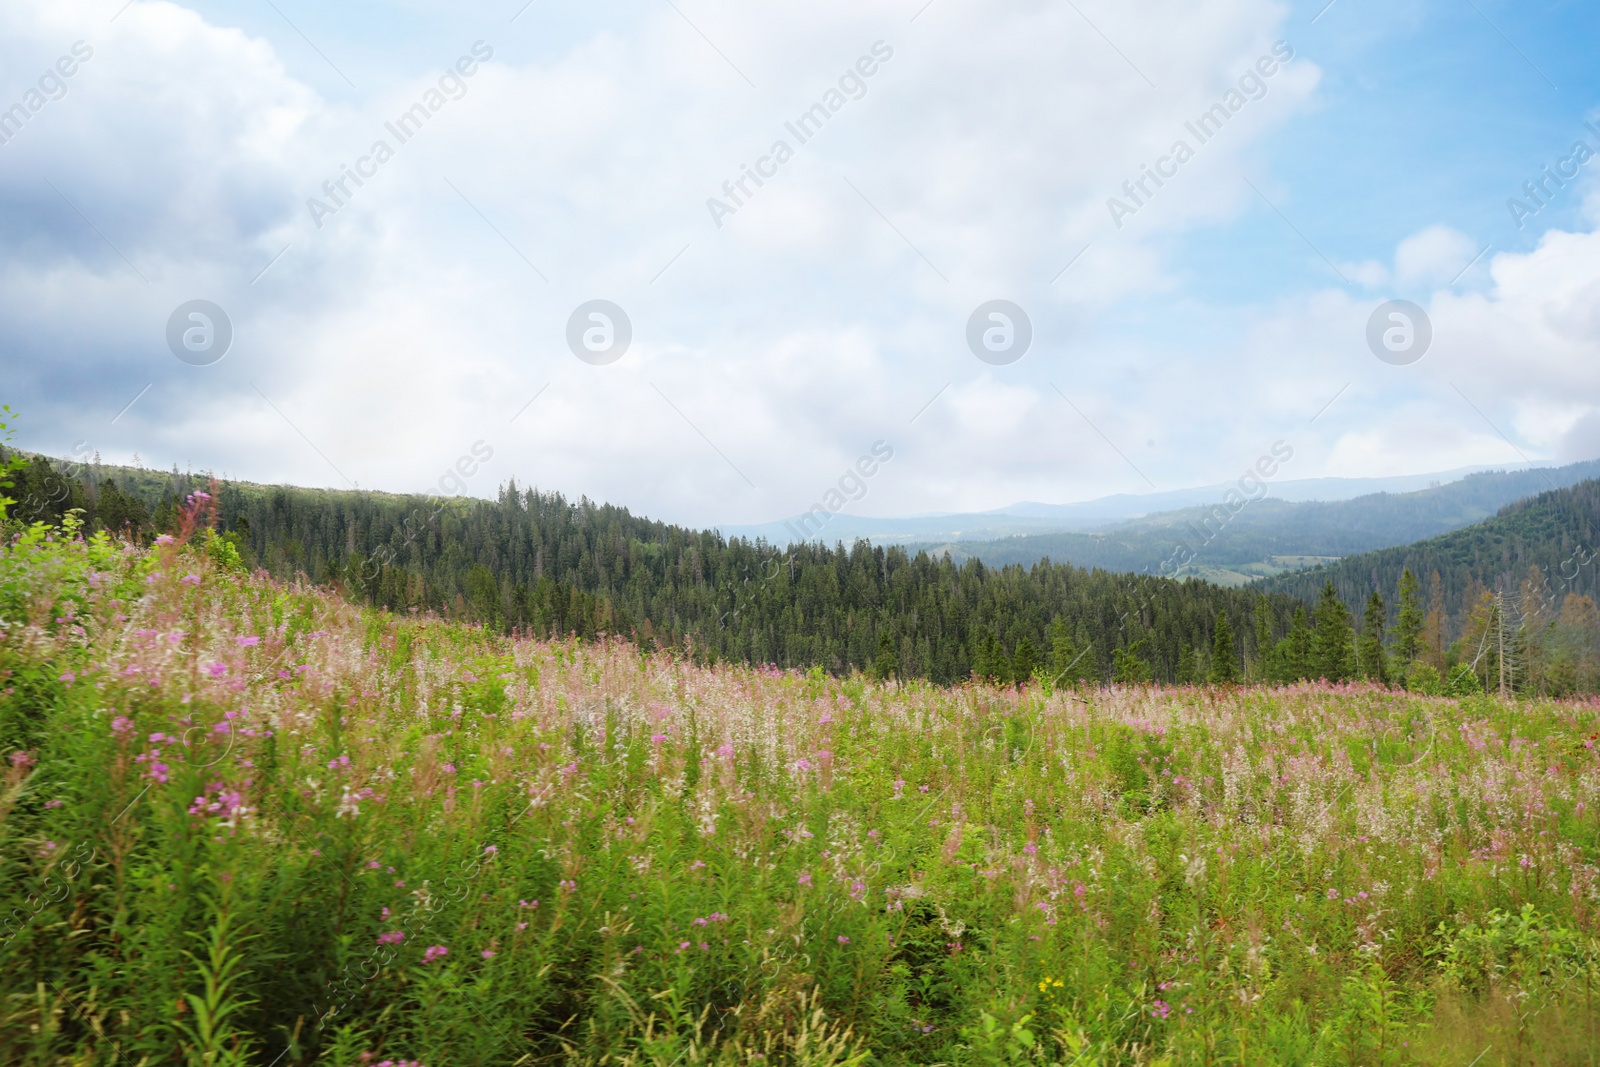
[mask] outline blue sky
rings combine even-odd
[[[334,6],[291,0],[191,3],[19,0],[0,15],[0,106],[9,106],[75,39],[93,41],[97,54],[0,154],[0,366],[25,446],[300,483],[425,490],[479,441],[495,454],[465,491],[486,496],[508,477],[695,524],[764,521],[799,511],[876,439],[895,443],[896,463],[852,509],[882,515],[986,508],[1223,481],[1279,439],[1295,443],[1291,477],[1371,476],[1600,454],[1600,245],[1594,163],[1519,231],[1505,201],[1563,155],[1600,113],[1600,8],[1574,3],[1205,0],[1120,4],[817,3],[802,10],[710,0],[574,4],[361,2]],[[1120,230],[1105,204],[1279,40],[1296,56]],[[339,213],[317,228],[306,204],[480,39],[495,55]],[[851,101],[720,229],[706,205],[878,41],[895,50]],[[222,361],[197,369],[167,352],[165,325],[178,304],[200,297],[224,307],[238,339]],[[1399,296],[1427,309],[1435,343],[1415,365],[1393,367],[1368,352],[1364,327],[1377,305]],[[997,297],[1026,308],[1036,340],[1021,361],[995,367],[967,351],[965,324],[976,305]],[[590,366],[566,350],[566,322],[578,304],[614,300],[634,322],[634,343],[614,365]]]

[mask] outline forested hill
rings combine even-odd
[[[1241,580],[1251,572],[1250,564],[1264,564],[1277,557],[1342,557],[1434,537],[1492,517],[1506,506],[1550,488],[1566,487],[1600,476],[1600,459],[1554,468],[1478,472],[1449,483],[1407,493],[1376,493],[1341,501],[1288,502],[1268,497],[1251,502],[1231,516],[1225,507],[1195,507],[1163,512],[1117,524],[1097,533],[1071,532],[1024,535],[995,540],[909,545],[907,549],[950,550],[954,559],[980,558],[992,566],[1031,562],[1045,557],[1089,567],[1159,573],[1181,543],[1195,552],[1187,571],[1210,577],[1223,570],[1236,570]],[[1244,490],[1262,491],[1259,483]]]
[[[1431,575],[1437,572],[1443,609],[1452,619],[1462,619],[1486,588],[1521,598],[1532,571],[1537,570],[1544,597],[1555,603],[1571,592],[1593,597],[1600,593],[1600,561],[1594,558],[1595,546],[1600,543],[1600,480],[1588,480],[1573,486],[1545,492],[1503,507],[1495,517],[1456,531],[1412,544],[1355,555],[1333,564],[1270,579],[1259,587],[1299,597],[1314,595],[1330,578],[1345,604],[1359,608],[1375,588],[1388,598],[1407,567],[1428,587]]]
[[[621,634],[651,645],[692,648],[697,656],[840,671],[857,668],[953,683],[978,673],[1006,679],[1068,652],[1081,676],[1176,679],[1181,661],[1209,657],[1219,611],[1229,618],[1236,662],[1257,660],[1253,613],[1260,593],[1051,564],[997,569],[869,546],[797,546],[787,550],[641,519],[625,509],[507,486],[495,502],[226,483],[219,486],[220,528],[248,560],[283,578],[300,572],[343,588],[350,596],[396,610],[421,608],[537,633]],[[207,483],[193,476],[107,468],[59,470],[37,458],[18,479],[16,519],[57,521],[66,508],[81,507],[92,525],[149,534],[170,528],[179,500]],[[1294,604],[1275,597],[1271,640],[1285,634]]]

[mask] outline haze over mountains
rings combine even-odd
[[[1311,479],[1269,484],[1235,512],[1219,505],[1233,489],[1236,502],[1241,496],[1235,483],[1144,495],[1123,495],[1068,505],[1021,504],[990,513],[889,519],[861,519],[839,513],[820,523],[814,516],[804,529],[828,544],[860,538],[938,555],[948,552],[956,562],[979,558],[989,566],[1028,565],[1043,559],[1112,571],[1198,576],[1230,586],[1356,553],[1424,539],[1487,519],[1514,501],[1600,475],[1600,460],[1560,466],[1447,472],[1383,479]],[[778,546],[795,542],[802,527],[799,519],[783,523],[723,529],[727,536],[766,537]],[[1185,563],[1178,546],[1186,545],[1194,557]]]
[[[1085,501],[1057,504],[1026,501],[983,512],[945,513],[896,517],[862,517],[838,509],[819,521],[818,512],[827,512],[828,504],[820,500],[809,513],[758,524],[721,524],[716,528],[727,537],[763,538],[778,547],[803,540],[852,541],[861,537],[879,544],[931,544],[968,541],[1064,531],[1098,531],[1129,520],[1153,516],[1165,512],[1217,503],[1235,483],[1223,483],[1143,494],[1117,494]],[[1377,493],[1408,493],[1451,482],[1481,471],[1521,471],[1533,466],[1525,464],[1499,467],[1474,466],[1439,472],[1376,478],[1346,478],[1330,477],[1274,481],[1269,488],[1269,497],[1286,501],[1340,501]],[[866,491],[855,499],[866,499]]]
[[[1373,589],[1394,589],[1404,569],[1426,582],[1438,573],[1440,606],[1449,616],[1465,615],[1484,591],[1498,591],[1506,597],[1510,617],[1553,615],[1568,593],[1591,597],[1600,596],[1600,567],[1595,546],[1600,543],[1600,480],[1593,479],[1512,502],[1491,518],[1436,537],[1347,557],[1322,567],[1276,577],[1261,584],[1261,589],[1309,599],[1330,580],[1348,607],[1358,607]]]

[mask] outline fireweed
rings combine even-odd
[[[508,1064],[536,1059],[651,1063],[1070,1062],[1464,1062],[1488,1044],[1484,1065],[1580,1048],[1592,1037],[1600,780],[1595,704],[1426,699],[1374,687],[954,689],[688,662],[621,643],[538,642],[358,609],[324,590],[252,576],[211,532],[204,495],[189,502],[179,534],[148,550],[44,527],[8,534],[0,574],[0,914],[23,913],[0,948],[0,1062]],[[81,871],[61,870],[68,841]]]

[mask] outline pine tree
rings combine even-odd
[[[1012,684],[1015,678],[1012,660],[1007,656],[1001,643],[997,637],[991,637],[992,645],[992,659],[994,670],[992,681],[999,686],[1006,686]]]
[[[972,672],[977,681],[984,683],[992,682],[996,673],[994,639],[992,634],[985,630],[979,633],[975,639],[972,657]]]
[[[1394,647],[1397,671],[1403,674],[1409,672],[1410,666],[1418,657],[1421,651],[1421,636],[1425,621],[1420,596],[1420,584],[1409,568],[1405,568],[1398,584],[1399,606],[1394,634],[1395,640]]]
[[[872,672],[874,677],[881,682],[898,677],[900,672],[899,657],[895,642],[888,628],[884,627],[879,633],[878,649]]]
[[[1049,631],[1051,641],[1050,670],[1053,684],[1059,686],[1071,686],[1080,681],[1090,678],[1094,665],[1092,658],[1088,654],[1087,642],[1081,649],[1072,636],[1064,619],[1058,616],[1051,624]]]
[[[1425,659],[1442,674],[1447,666],[1447,621],[1442,580],[1438,569],[1431,572],[1430,583],[1429,609],[1424,624],[1424,649],[1419,649],[1419,657]]]
[[[1253,679],[1259,681],[1271,680],[1273,673],[1273,658],[1274,646],[1271,635],[1272,631],[1272,610],[1270,602],[1264,595],[1257,599],[1254,609],[1254,618],[1256,657],[1252,673]]]
[[[1194,648],[1186,642],[1181,645],[1176,674],[1176,682],[1181,685],[1190,685],[1200,681],[1200,666]]]
[[[1521,584],[1516,602],[1521,612],[1521,622],[1512,640],[1515,648],[1514,663],[1520,665],[1516,674],[1519,690],[1543,695],[1548,689],[1547,669],[1549,660],[1547,645],[1554,606],[1550,590],[1538,565],[1533,564]]]
[[[1015,684],[1020,687],[1024,686],[1032,679],[1037,663],[1037,656],[1033,645],[1028,637],[1024,636],[1019,642],[1012,660],[1012,677]]]
[[[1214,684],[1236,683],[1239,679],[1239,670],[1232,632],[1225,612],[1219,610],[1213,634],[1213,649],[1211,659],[1209,680]]]
[[[1284,650],[1283,681],[1297,681],[1310,678],[1313,668],[1313,657],[1314,635],[1310,627],[1306,607],[1299,604],[1295,610],[1288,635],[1280,647]]]
[[[1332,682],[1346,681],[1355,675],[1355,654],[1349,615],[1330,578],[1325,584],[1316,609],[1316,628],[1314,637],[1312,675]]]
[[[1151,678],[1150,666],[1138,653],[1144,642],[1144,638],[1126,647],[1114,650],[1113,655],[1114,671],[1112,681],[1131,684],[1148,682]]]
[[[974,658],[974,671],[980,681],[996,685],[1009,685],[1012,679],[1012,665],[992,631],[985,630],[979,635],[977,653]]]
[[[1388,685],[1389,677],[1387,658],[1383,639],[1386,619],[1386,607],[1378,592],[1374,590],[1370,595],[1363,618],[1363,628],[1359,641],[1359,662],[1361,674],[1367,679]]]

